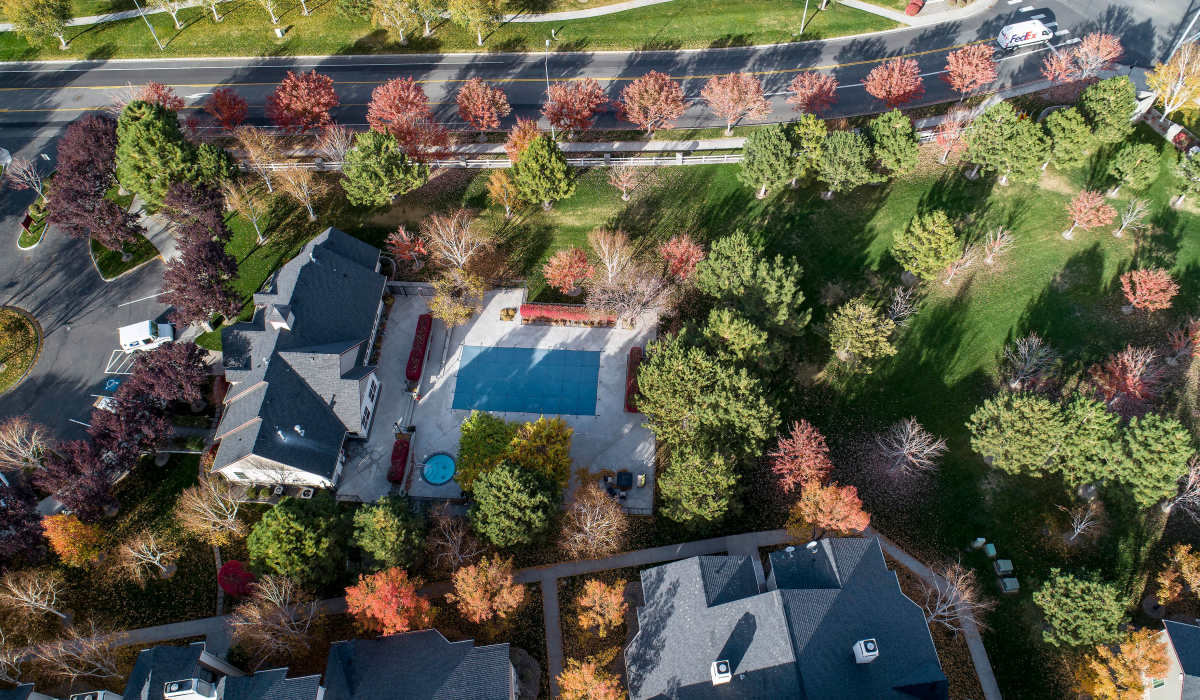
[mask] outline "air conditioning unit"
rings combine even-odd
[[[728,660],[718,660],[711,663],[710,671],[711,681],[714,686],[728,683],[732,680],[731,665]]]
[[[276,485],[272,492],[274,496],[282,496],[285,491],[285,485]]]
[[[215,698],[215,690],[212,684],[200,679],[193,678],[164,683],[163,696],[164,700],[210,700]]]
[[[100,690],[98,691],[90,691],[81,693],[77,693],[69,696],[69,700],[122,700],[121,696],[106,690]],[[40,694],[35,693],[31,697],[36,697]]]
[[[300,490],[299,497],[302,499],[311,499],[314,494],[314,488],[305,487]]]
[[[879,649],[877,640],[872,638],[861,640],[856,642],[852,648],[856,663],[861,664],[867,664],[871,663],[879,657]]]

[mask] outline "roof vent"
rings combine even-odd
[[[276,426],[276,433],[280,440],[286,442],[287,438],[287,434],[283,429]]]
[[[808,552],[812,554],[816,554],[818,550],[819,546],[818,542],[814,540],[809,542],[805,545]]]
[[[790,545],[786,547],[784,551],[789,554],[790,554],[794,553],[796,548]]]
[[[303,426],[297,424],[293,426],[293,430],[300,436],[303,437],[305,433]]]
[[[879,651],[877,641],[873,638],[857,641],[852,648],[856,663],[861,664],[867,664],[871,663],[879,657]]]
[[[286,330],[291,331],[294,326],[294,315],[290,305],[284,305],[274,304],[269,307],[266,316],[267,323],[275,330]]]
[[[713,686],[729,683],[732,677],[730,662],[727,660],[719,660],[712,662],[710,669],[711,678]]]
[[[168,700],[207,700],[216,697],[212,684],[200,679],[193,678],[163,683],[163,697]]]

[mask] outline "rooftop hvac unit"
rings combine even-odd
[[[861,664],[867,664],[873,662],[879,655],[879,650],[877,642],[875,638],[871,638],[858,641],[852,647],[856,663]]]
[[[211,683],[200,679],[193,678],[164,683],[163,696],[165,700],[212,700],[215,696],[214,688]]]
[[[731,666],[729,660],[718,660],[711,663],[710,671],[711,678],[713,686],[729,683],[732,679]]]
[[[77,693],[69,696],[69,700],[121,700],[121,696],[106,690],[100,690],[98,691],[90,691],[82,693]],[[36,693],[32,698],[37,696]]]
[[[305,487],[300,490],[299,495],[300,499],[311,499],[314,494],[314,488]]]
[[[285,485],[276,485],[273,489],[273,496],[282,496],[285,491]]]

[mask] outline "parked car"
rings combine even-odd
[[[137,351],[150,350],[158,347],[165,343],[172,342],[174,338],[173,325],[166,323],[157,323],[147,320],[118,328],[120,348],[127,354]]]

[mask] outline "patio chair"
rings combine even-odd
[[[618,489],[623,492],[629,490],[633,485],[633,473],[627,470],[617,471],[617,476],[616,481]]]

